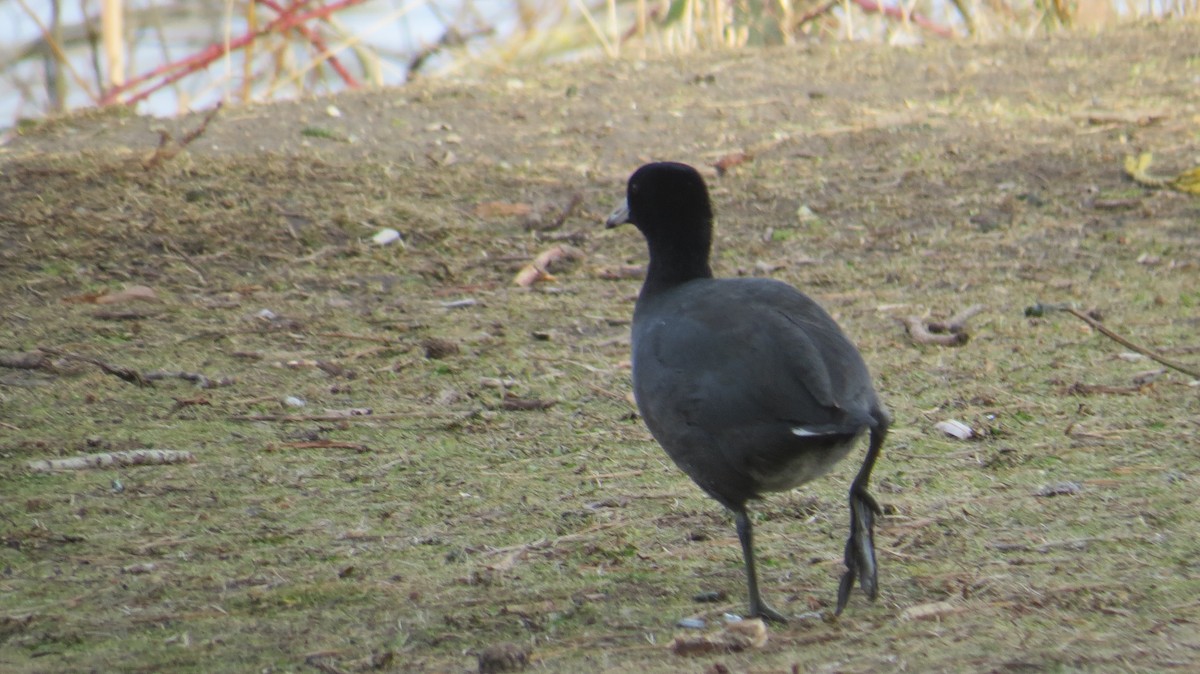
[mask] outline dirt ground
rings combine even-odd
[[[1199,388],[1194,378],[1134,353],[1067,313],[1025,314],[1034,303],[1074,303],[1138,345],[1200,368],[1200,197],[1135,185],[1121,171],[1124,156],[1150,150],[1164,174],[1200,161],[1200,27],[1193,22],[988,45],[940,44],[908,49],[842,44],[551,67],[325,99],[224,109],[184,152],[145,169],[164,129],[178,140],[201,125],[201,115],[159,121],[107,110],[41,123],[0,150],[0,670],[9,671],[393,671],[460,672],[506,666],[559,672],[1200,671]],[[601,227],[632,169],[653,158],[705,165],[719,218],[714,266],[719,275],[768,275],[790,281],[825,304],[860,346],[896,419],[873,489],[887,513],[877,531],[882,596],[873,604],[856,592],[842,617],[831,619],[846,524],[845,492],[861,453],[818,483],[755,507],[764,598],[796,619],[749,652],[681,656],[669,647],[685,616],[720,630],[723,613],[745,611],[742,563],[730,519],[672,466],[641,425],[628,395],[628,328],[645,249],[635,230]],[[37,472],[29,462],[140,449],[190,451],[192,462]],[[942,319],[981,303],[959,348],[913,343],[898,318]],[[556,244],[572,254],[532,289],[514,285],[515,272]],[[960,441],[934,427],[955,419],[976,433]],[[381,246],[371,240],[382,227],[398,230],[402,240]],[[741,152],[746,160],[718,176],[711,165]]]

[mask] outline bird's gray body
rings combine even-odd
[[[625,204],[608,217],[608,228],[632,221],[646,237],[650,261],[635,309],[632,330],[633,385],[638,407],[649,429],[668,454],[698,485],[733,513],[745,564],[750,615],[782,623],[786,617],[763,602],[758,586],[752,526],[746,502],[765,493],[793,488],[822,475],[847,454],[864,433],[870,434],[866,457],[849,490],[850,531],[844,551],[846,568],[838,587],[837,613],[843,611],[856,581],[873,600],[878,588],[873,536],[874,517],[882,511],[867,489],[872,469],[880,453],[890,421],[875,392],[862,357],[833,320],[816,302],[785,283],[764,279],[714,279],[709,263],[713,215],[705,181],[693,167],[666,161],[640,167],[628,180]]]
[[[784,283],[767,279],[697,279],[668,290],[641,296],[635,309],[632,333],[633,384],[639,410],[652,434],[681,469],[714,498],[733,509],[765,492],[791,489],[822,475],[849,453],[858,438],[884,415],[861,356],[830,316],[810,298]],[[739,307],[737,321],[727,315],[730,306]]]

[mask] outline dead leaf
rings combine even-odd
[[[947,420],[935,423],[935,429],[959,440],[964,440],[972,438],[975,434],[972,428],[965,423],[955,420]]]
[[[911,606],[900,613],[899,620],[905,621],[939,619],[943,617],[965,611],[965,607],[957,603],[946,601],[941,601]]]
[[[543,269],[539,268],[532,263],[523,267],[514,277],[514,284],[520,287],[529,287],[537,283],[545,281],[556,281],[555,277]]]
[[[154,302],[158,301],[158,297],[153,289],[146,286],[136,285],[117,292],[99,296],[95,298],[94,303],[103,305],[124,303],[131,301],[147,301]]]
[[[561,268],[567,264],[583,258],[584,254],[580,250],[566,244],[557,244],[541,252],[534,260],[519,271],[514,278],[514,283],[521,287],[528,287],[538,282],[555,280],[550,272],[556,268]]]
[[[687,635],[676,636],[670,646],[673,653],[683,656],[736,652],[760,648],[766,644],[768,636],[767,628],[761,619],[755,618],[726,624],[720,631],[698,636]]]
[[[539,254],[534,260],[533,264],[541,268],[548,270],[559,268],[566,263],[574,262],[583,258],[584,254],[581,250],[565,244],[556,244]]]
[[[475,216],[485,219],[489,219],[505,217],[521,217],[529,215],[534,210],[530,204],[522,203],[512,203],[497,201],[479,202],[473,210]]]
[[[723,156],[716,161],[713,165],[719,175],[723,175],[730,169],[747,162],[753,160],[753,155],[746,152],[735,152]]]
[[[539,617],[543,617],[561,610],[557,604],[552,600],[544,600],[526,604],[509,604],[502,607],[500,613],[502,615],[514,615],[532,619]]]
[[[596,270],[596,276],[601,279],[606,280],[616,280],[641,279],[645,273],[645,266],[641,265],[624,265],[617,267],[604,267]]]

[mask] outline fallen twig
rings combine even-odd
[[[113,365],[95,358],[63,351],[48,347],[40,347],[38,351],[65,359],[88,363],[98,367],[107,374],[113,375],[127,382],[136,384],[143,387],[153,386],[140,372],[129,368]]]
[[[153,381],[176,378],[196,383],[201,388],[208,389],[232,385],[235,381],[231,378],[223,377],[216,380],[209,379],[204,374],[178,371],[156,371],[147,373],[143,375],[144,379],[148,381]]]
[[[1134,182],[1148,187],[1173,189],[1180,192],[1196,195],[1200,195],[1200,167],[1195,167],[1174,176],[1165,176],[1151,175],[1148,170],[1152,160],[1152,153],[1143,153],[1136,157],[1130,156],[1125,157],[1124,168],[1126,173]]]
[[[49,361],[44,353],[40,351],[35,351],[31,352],[13,353],[0,355],[0,367],[33,370],[46,368],[49,364]]]
[[[370,448],[368,446],[358,443],[328,440],[319,440],[315,441],[300,441],[283,443],[278,446],[293,449],[349,449],[361,453],[369,452]]]
[[[1144,390],[1145,386],[1138,386],[1134,385],[1124,386],[1118,386],[1094,384],[1088,384],[1080,382],[1075,383],[1062,389],[1063,393],[1070,395],[1086,396],[1096,394],[1134,395]]]
[[[98,320],[128,321],[143,320],[155,317],[160,313],[156,311],[136,310],[101,310],[92,313],[91,316]]]
[[[512,396],[507,396],[500,402],[500,409],[508,411],[536,411],[548,409],[555,405],[556,401],[550,400],[523,398]]]
[[[48,459],[32,460],[27,463],[28,467],[35,472],[51,472],[61,470],[73,470],[106,468],[116,466],[145,465],[156,465],[195,462],[194,455],[189,451],[157,449],[145,449],[93,454],[62,459]]]
[[[762,619],[754,618],[723,625],[721,629],[709,634],[701,635],[677,635],[668,647],[674,654],[684,656],[737,652],[760,648],[766,644],[769,634]]]
[[[1183,373],[1200,380],[1200,371],[1191,367],[1168,358],[1154,351],[1136,344],[1107,328],[1101,323],[1085,313],[1068,306],[1043,306],[1043,309],[1064,311],[1082,320],[1095,330],[1129,349],[1146,356],[1165,366]]]
[[[583,202],[583,195],[577,192],[572,194],[565,206],[551,219],[547,222],[543,217],[543,213],[533,213],[528,216],[523,224],[523,228],[529,231],[536,231],[540,233],[547,233],[561,228]]]
[[[1147,110],[1117,111],[1094,110],[1070,114],[1071,119],[1085,122],[1091,125],[1112,125],[1116,124],[1146,126],[1170,117],[1170,112],[1163,110],[1145,109]]]
[[[556,244],[542,252],[531,262],[522,268],[514,277],[514,284],[523,287],[528,287],[540,281],[551,281],[555,280],[551,273],[552,270],[565,264],[579,260],[583,257],[582,251],[566,244]]]
[[[905,326],[912,340],[916,343],[952,347],[964,345],[969,341],[969,335],[964,332],[954,332],[943,334],[934,334],[929,331],[921,319],[914,316],[897,318]]]
[[[292,423],[311,422],[371,421],[417,418],[432,418],[454,416],[454,412],[441,413],[422,411],[415,411],[404,413],[392,413],[376,414],[372,413],[354,414],[306,414],[294,415],[280,414],[234,415],[227,418],[234,421]]]
[[[385,345],[390,345],[397,344],[400,340],[393,337],[366,335],[342,332],[322,332],[316,334],[317,336],[350,340],[367,341],[373,342]]]
[[[212,405],[211,401],[205,397],[201,396],[193,398],[175,398],[172,408],[173,412],[189,407],[198,406],[206,406],[211,407]]]
[[[951,333],[955,334],[965,332],[966,327],[966,323],[969,319],[986,310],[986,306],[981,304],[976,304],[970,306],[952,317],[944,321],[939,321],[929,322],[927,326],[929,332],[936,333]]]
[[[205,116],[197,127],[183,136],[179,141],[174,141],[170,133],[166,131],[160,131],[160,140],[159,145],[151,156],[143,162],[143,167],[146,171],[150,171],[166,161],[171,160],[206,131],[209,125],[223,106],[223,102],[218,102]]]

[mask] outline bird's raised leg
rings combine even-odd
[[[873,537],[874,516],[882,513],[877,503],[867,490],[871,472],[881,450],[888,426],[886,419],[879,419],[876,426],[871,429],[868,451],[863,464],[849,491],[850,515],[850,533],[846,543],[844,564],[848,568],[840,580],[836,613],[840,614],[845,607],[856,578],[871,601],[877,597],[877,571]]]

